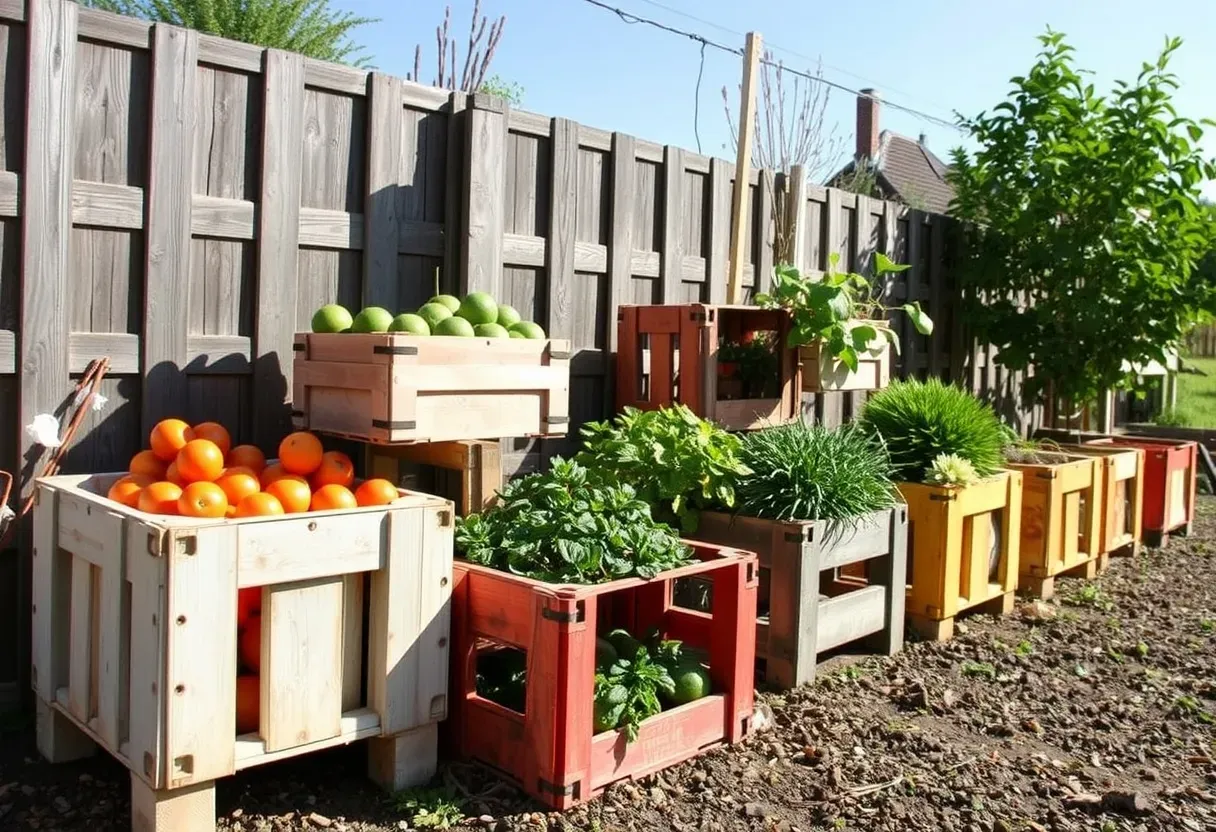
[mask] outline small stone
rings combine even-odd
[[[656,786],[651,788],[649,792],[650,799],[657,805],[661,805],[666,802],[667,796],[665,792],[660,788]]]
[[[237,808],[231,812],[231,816],[233,819],[237,819],[243,816],[243,809]]]
[[[1155,782],[1160,779],[1160,774],[1155,768],[1147,767],[1141,770],[1140,775],[1145,781]]]
[[[745,804],[744,809],[744,814],[749,817],[762,818],[766,818],[770,813],[770,809],[766,804],[759,802],[750,802]]]
[[[958,701],[958,695],[951,689],[947,688],[941,695],[941,704],[944,709],[949,710],[954,708]]]
[[[968,633],[970,629],[968,625],[962,622],[956,622],[955,626],[955,630],[958,635],[964,635]]]
[[[1044,621],[1056,618],[1056,610],[1052,605],[1040,600],[1036,600],[1025,603],[1018,608],[1018,614],[1025,619],[1031,621]]]
[[[327,817],[316,812],[312,812],[308,817],[308,819],[312,824],[322,828],[328,828],[332,826],[332,821]]]
[[[692,776],[693,781],[699,784],[704,784],[708,778],[708,773],[702,769],[697,769],[693,771]]]
[[[478,817],[478,821],[483,824],[487,825],[491,825],[495,822],[495,818],[492,816],[487,814],[483,814]]]

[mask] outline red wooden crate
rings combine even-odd
[[[751,429],[798,420],[801,411],[801,370],[796,350],[785,346],[791,322],[787,312],[744,306],[686,304],[671,306],[619,306],[618,316],[617,409],[630,406],[647,411],[679,402],[688,406],[695,414],[733,430]],[[758,398],[734,397],[719,379],[719,338],[724,337],[734,339],[750,331],[769,331],[777,334],[778,374],[774,395]]]
[[[663,573],[651,580],[627,579],[591,586],[549,584],[459,560],[455,561],[452,614],[452,692],[447,729],[454,754],[498,768],[542,804],[561,810],[589,800],[613,782],[657,772],[723,743],[737,743],[750,732],[754,703],[753,687],[758,569],[756,554],[690,541],[697,562]],[[713,694],[644,720],[637,740],[627,744],[623,729],[593,735],[593,688],[596,636],[621,626],[642,637],[654,626],[665,636],[708,651]],[[522,714],[477,695],[475,684],[477,646],[489,641],[522,649],[527,655],[525,710]],[[674,580],[694,576],[712,583],[711,612],[701,613],[671,605]]]
[[[1143,498],[1143,533],[1145,542],[1153,546],[1163,545],[1171,533],[1188,535],[1194,515],[1197,467],[1197,442],[1140,436],[1115,435],[1087,439],[1083,444],[1094,445],[1109,445],[1140,448],[1145,451]]]

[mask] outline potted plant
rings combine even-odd
[[[865,276],[837,270],[841,256],[833,252],[829,258],[829,270],[819,279],[805,275],[790,264],[775,267],[770,293],[757,293],[754,302],[762,307],[786,309],[792,317],[792,325],[787,338],[787,345],[798,348],[802,367],[802,390],[808,392],[880,389],[889,382],[890,348],[898,349],[898,338],[887,319],[893,310],[881,302],[881,293]],[[897,308],[906,312],[919,334],[928,335],[933,332],[933,322],[921,308],[917,300]],[[875,253],[875,278],[905,271],[910,266],[897,264],[881,253]]]
[[[1022,473],[1005,468],[1004,450],[1011,432],[1001,424],[991,408],[959,388],[932,379],[899,381],[869,398],[859,419],[864,429],[883,439],[889,450],[897,486],[907,504],[912,533],[909,548],[912,570],[907,603],[908,620],[922,635],[939,641],[952,636],[954,616],[966,609],[984,607],[991,611],[1008,612],[1012,605],[1018,570]]]
[[[1106,565],[1109,555],[1100,549],[1103,460],[1096,456],[1064,452],[1052,443],[1017,442],[1005,448],[1006,465],[1025,474],[1022,500],[1019,563],[1019,590],[1045,600],[1053,595],[1056,575],[1070,574],[1091,578]]]
[[[854,423],[834,430],[799,422],[759,430],[742,437],[741,459],[751,472],[740,477],[736,487],[736,512],[702,511],[698,538],[758,552],[760,565],[759,616],[757,623],[757,657],[765,659],[765,680],[786,689],[813,680],[819,653],[864,637],[874,649],[890,655],[902,647],[906,566],[907,511],[892,482],[890,459],[882,443]],[[862,567],[863,581],[842,576],[823,582],[821,575],[853,565]]]
[[[458,754],[504,770],[530,795],[557,810],[588,800],[616,780],[651,773],[723,742],[738,742],[749,732],[753,701],[756,579],[755,554],[681,539],[675,530],[652,517],[650,507],[626,480],[590,470],[575,460],[553,459],[550,470],[507,483],[492,506],[457,523],[452,600],[452,731]],[[678,579],[697,576],[713,583],[713,603],[708,615],[672,607],[672,584]],[[592,765],[598,759],[617,759],[613,767]]]

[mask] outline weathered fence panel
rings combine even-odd
[[[66,459],[65,473],[123,469],[156,420],[171,414],[226,423],[236,439],[272,449],[288,427],[292,337],[324,302],[412,309],[438,291],[486,290],[573,344],[570,434],[566,439],[506,442],[502,467],[511,473],[536,469],[547,457],[576,449],[579,424],[611,413],[617,306],[622,303],[725,302],[733,164],[574,122],[510,109],[499,100],[423,87],[391,77],[83,8],[66,0],[0,0],[0,467],[20,475],[24,495],[42,459],[22,428],[37,414],[67,407],[72,383],[96,357],[110,357],[104,408],[88,416]],[[797,224],[792,247],[799,267],[824,270],[833,251],[846,267],[870,274],[876,250],[914,266],[891,286],[890,302],[919,299],[938,324],[933,338],[923,338],[897,316],[902,345],[898,374],[959,379],[990,398],[1024,430],[1036,416],[1016,403],[1020,379],[995,366],[988,350],[972,351],[955,312],[953,223],[903,206],[752,172],[744,283],[747,297],[771,275],[776,239],[775,209],[794,202]],[[23,562],[12,552],[0,555],[0,701],[23,671],[28,619]],[[807,396],[804,413],[829,425],[852,418],[865,400],[862,393]]]

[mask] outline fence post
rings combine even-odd
[[[505,207],[507,144],[509,109],[503,99],[479,93],[468,95],[467,117],[467,150],[466,180],[462,195],[462,211],[459,235],[462,243],[461,268],[461,292],[483,291],[499,298],[503,284],[503,242]]]
[[[397,197],[403,135],[403,83],[400,79],[374,71],[368,78],[367,192],[365,196],[363,302],[365,306],[383,306],[395,315],[401,310],[401,290],[398,266],[399,218],[397,214]]]

